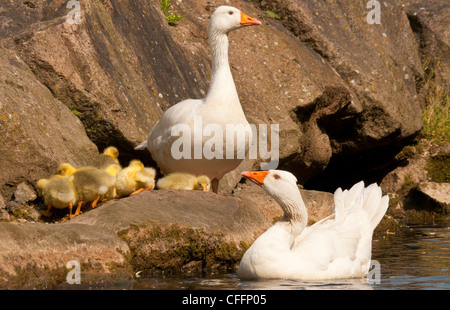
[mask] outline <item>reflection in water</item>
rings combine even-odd
[[[380,261],[381,265],[382,281],[380,288],[385,289],[450,289],[450,230],[448,226],[440,228],[406,228],[394,235],[387,235],[373,243],[373,251],[372,258]]]
[[[371,285],[364,279],[347,279],[328,281],[306,281],[282,280],[240,281],[236,274],[228,274],[224,275],[220,275],[214,278],[182,278],[176,279],[172,277],[168,279],[155,278],[147,279],[139,279],[133,282],[128,289],[178,289],[201,290],[279,290],[306,290],[329,289],[347,289],[358,290],[362,289],[367,290],[373,289]]]
[[[239,289],[274,290],[321,290],[319,289],[334,290],[348,289],[355,290],[371,290],[372,286],[367,283],[366,279],[339,279],[341,280],[321,281],[306,281],[284,280],[271,280],[259,281],[243,282],[239,285]]]

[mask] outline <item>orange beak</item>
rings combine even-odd
[[[240,25],[243,26],[260,25],[261,23],[260,21],[249,16],[241,12],[241,20]]]
[[[254,183],[260,186],[262,186],[264,182],[265,177],[269,174],[269,171],[245,171],[240,174]]]

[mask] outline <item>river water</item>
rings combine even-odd
[[[372,255],[372,260],[379,261],[379,269],[371,269],[372,276],[369,284],[367,279],[350,279],[326,281],[309,281],[277,280],[251,281],[241,281],[236,274],[221,274],[202,277],[173,277],[141,278],[131,281],[100,288],[104,289],[149,290],[162,290],[166,289],[175,290],[257,290],[261,289],[274,290],[318,290],[322,289],[381,290],[391,290],[395,289],[410,290],[450,290],[450,222],[448,218],[437,226],[427,227],[412,225],[403,228],[395,233],[390,233],[374,237]]]

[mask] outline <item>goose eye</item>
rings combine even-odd
[[[233,11],[229,11],[228,13],[229,15],[233,15],[235,13]]]
[[[272,177],[274,177],[274,179],[277,179],[275,180],[280,179],[280,176],[277,174],[276,174]]]

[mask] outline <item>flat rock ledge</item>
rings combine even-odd
[[[137,274],[144,275],[159,272],[185,273],[233,270],[238,264],[244,252],[258,236],[273,224],[282,214],[280,207],[257,186],[240,187],[233,196],[223,196],[208,192],[164,190],[149,191],[130,197],[109,201],[70,220],[62,223],[28,223],[0,222],[0,288],[14,289],[21,288],[50,288],[68,285],[66,280],[72,266],[66,267],[67,263],[74,260],[80,263],[80,279],[82,284],[93,285],[131,280]],[[302,190],[305,202],[309,209],[310,223],[321,219],[332,211],[333,203],[333,194]]]

